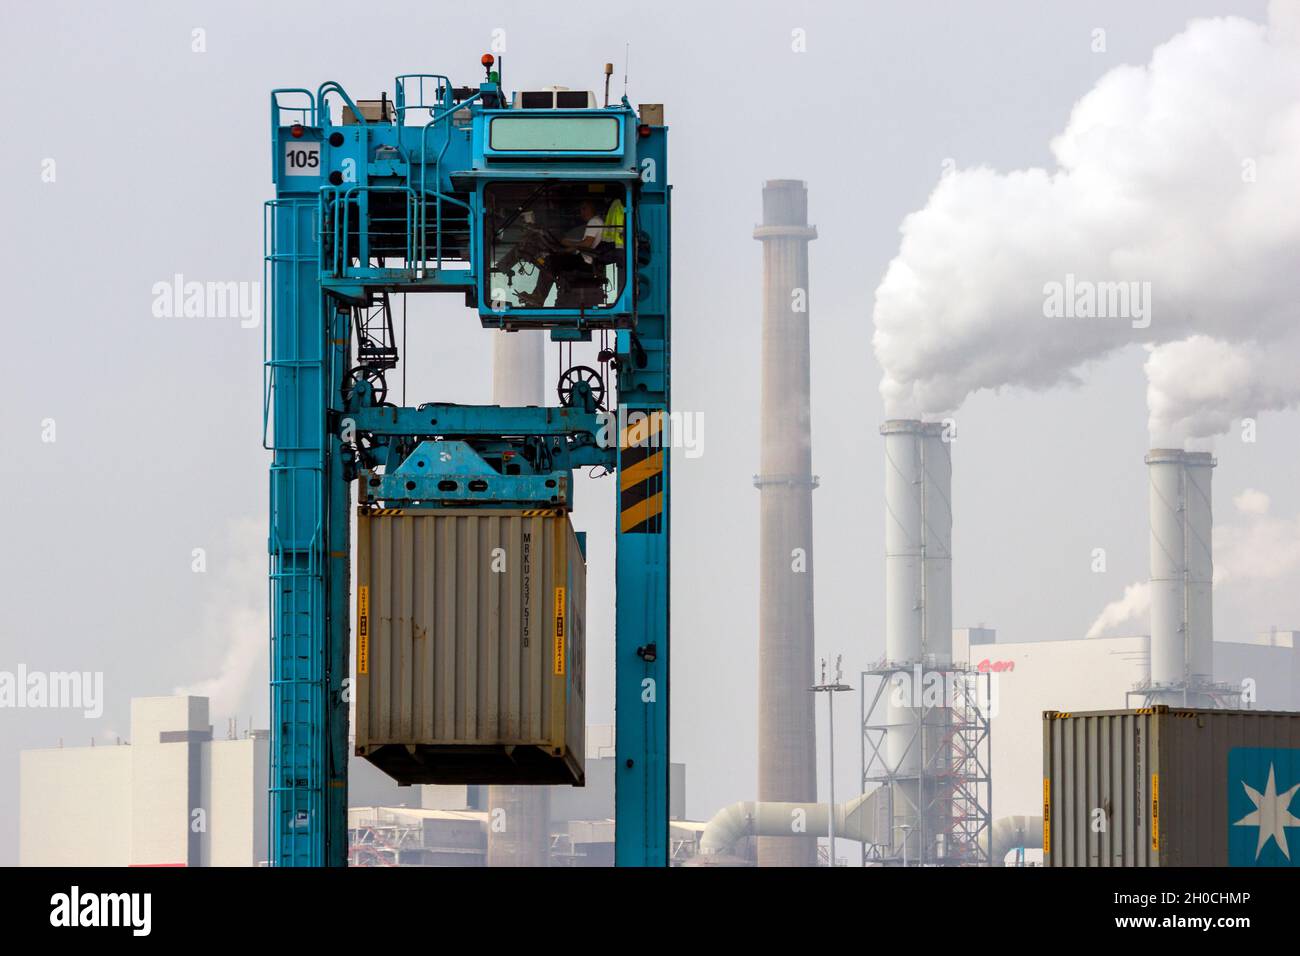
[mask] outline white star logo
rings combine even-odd
[[[1280,795],[1276,791],[1274,765],[1270,763],[1266,787],[1262,794],[1243,781],[1242,785],[1247,795],[1257,808],[1233,825],[1238,826],[1255,826],[1259,828],[1256,861],[1270,839],[1274,840],[1289,862],[1290,858],[1285,828],[1300,826],[1300,818],[1291,814],[1289,809],[1292,798],[1300,788],[1299,783]]]

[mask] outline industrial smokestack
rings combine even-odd
[[[885,604],[886,658],[889,667],[897,672],[888,691],[885,760],[895,778],[892,802],[894,854],[917,862],[933,853],[936,837],[948,829],[934,781],[940,777],[950,757],[942,750],[948,711],[941,706],[925,706],[923,681],[916,679],[925,670],[950,667],[952,654],[951,446],[942,423],[890,419],[879,429],[885,440],[886,599]]]
[[[910,663],[927,660],[944,666],[951,662],[951,527],[951,447],[941,423],[910,420],[889,420],[879,429],[885,438],[886,548],[886,655],[891,662]]]
[[[1213,575],[1211,475],[1216,462],[1210,453],[1153,448],[1145,458],[1149,471],[1151,628],[1150,649],[1150,697],[1152,702],[1193,706],[1213,706],[1205,690],[1213,675],[1212,586]]]
[[[544,353],[545,337],[541,331],[519,331],[515,332],[498,332],[493,335],[493,359],[492,402],[497,405],[514,407],[546,404],[545,367]]]
[[[550,792],[548,788],[537,786],[491,786],[488,791],[489,808],[487,862],[489,866],[511,866],[544,867],[549,865],[550,831]],[[493,335],[493,404],[513,407],[546,404],[544,346],[544,333],[537,331],[499,332]]]
[[[759,801],[806,804],[816,800],[816,747],[813,685],[814,652],[812,533],[812,492],[817,482],[811,471],[808,281],[808,243],[817,233],[807,222],[807,190],[803,181],[775,180],[764,183],[762,224],[753,233],[763,244],[763,294],[761,402],[762,424],[761,472],[754,480],[760,491],[759,648]],[[759,866],[815,866],[816,836],[802,838],[758,838]]]

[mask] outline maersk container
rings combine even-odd
[[[403,784],[584,784],[585,557],[567,515],[558,510],[397,510],[359,511],[358,546],[355,752]]]
[[[1300,713],[1187,709],[1160,706],[1141,710],[1076,713],[1045,711],[1043,727],[1044,757],[1043,806],[1045,866],[1300,866]]]

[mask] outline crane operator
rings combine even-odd
[[[584,224],[581,237],[560,239],[563,250],[548,257],[539,270],[537,283],[532,291],[519,294],[520,303],[532,308],[544,307],[559,273],[575,274],[592,273],[597,264],[602,267],[617,258],[616,250],[623,246],[623,207],[620,200],[614,199],[605,215],[601,215],[595,199],[585,196],[579,204],[578,213]]]

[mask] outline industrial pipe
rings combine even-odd
[[[816,837],[829,834],[829,805],[820,803],[766,802],[742,801],[723,808],[712,817],[702,834],[699,851],[702,857],[727,853],[739,840],[749,836],[764,837]],[[878,810],[885,791],[879,788],[835,807],[835,836],[863,843],[879,843]]]
[[[998,819],[991,826],[991,840],[987,835],[981,843],[987,848],[991,845],[989,854],[990,866],[1003,866],[1007,854],[1016,848],[1033,849],[1043,849],[1043,818],[1038,816],[1014,815]]]

